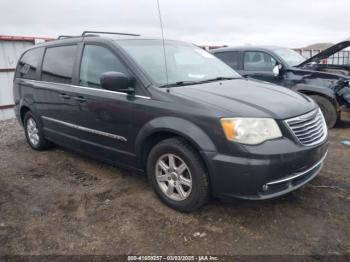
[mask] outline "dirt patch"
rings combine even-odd
[[[330,145],[329,154],[322,172],[310,183],[299,190],[276,200],[257,202],[235,200],[228,203],[213,200],[202,209],[191,214],[179,213],[163,205],[155,195],[144,177],[125,170],[116,168],[66,150],[59,147],[43,152],[32,151],[25,141],[22,127],[14,120],[0,122],[0,254],[194,254],[306,254],[310,255],[350,253],[350,147],[340,144],[341,140],[350,139],[350,117],[330,132]]]

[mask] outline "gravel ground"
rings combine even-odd
[[[157,198],[144,177],[82,156],[59,147],[43,152],[37,152],[30,149],[25,140],[23,130],[15,120],[0,121],[0,254],[171,254],[305,254],[313,256],[324,254],[350,254],[350,147],[339,143],[344,139],[350,140],[350,116],[330,132],[330,147],[325,166],[319,176],[302,188],[280,199],[258,202],[237,200],[227,203],[213,200],[202,209],[191,214],[179,213],[163,205]]]

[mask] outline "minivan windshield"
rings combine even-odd
[[[293,50],[286,48],[279,48],[274,50],[276,54],[282,58],[289,66],[296,66],[300,64],[306,60],[304,57],[297,52]]]
[[[194,84],[203,82],[236,78],[242,77],[223,62],[211,54],[204,50],[191,44],[175,41],[165,41],[165,49],[166,59],[164,57],[163,40],[118,40],[118,43],[136,62],[152,79],[156,83],[161,86],[179,84]],[[165,59],[167,66],[165,67]]]

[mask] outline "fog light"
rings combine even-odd
[[[262,191],[267,191],[269,188],[269,186],[265,184],[266,185],[263,185],[262,189],[264,190]]]

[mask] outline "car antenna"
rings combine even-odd
[[[161,13],[160,7],[159,0],[157,0],[158,13],[162,36],[162,41],[164,57],[165,65],[166,78],[166,82],[167,86],[169,84],[168,79],[168,72],[167,63],[166,54],[165,43],[164,34],[162,18]],[[169,92],[169,90],[167,87],[167,92]]]

